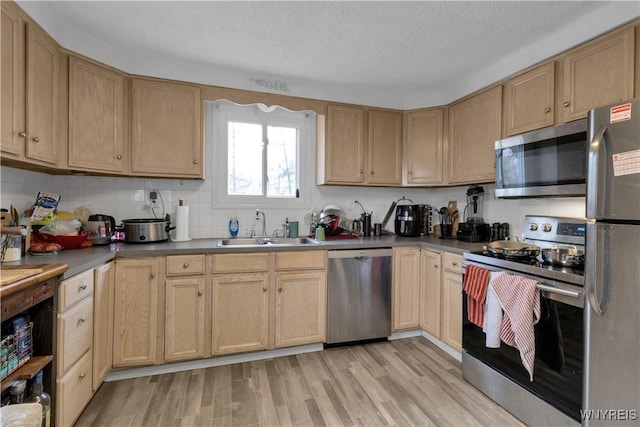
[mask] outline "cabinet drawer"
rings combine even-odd
[[[276,270],[292,270],[315,269],[326,269],[326,259],[327,255],[326,251],[314,250],[315,251],[285,252],[276,253]]]
[[[192,275],[205,274],[205,254],[200,255],[166,256],[166,275],[169,276]]]
[[[58,359],[58,376],[62,375],[69,370],[74,363],[88,350],[91,348],[93,339],[93,298],[87,298],[58,316],[58,347],[57,351]]]
[[[94,271],[91,269],[65,280],[61,282],[59,290],[59,312],[61,312],[75,303],[93,293],[94,277]]]
[[[443,264],[445,269],[457,273],[462,274],[462,262],[463,258],[461,255],[450,253],[445,252],[443,255]]]
[[[254,272],[269,271],[269,253],[252,253],[250,254],[230,254],[214,255],[213,260],[213,272],[216,273],[241,272]]]
[[[57,386],[56,425],[61,426],[72,426],[75,421],[82,412],[92,397],[92,351],[88,351],[82,357],[69,371],[64,377],[58,379]]]

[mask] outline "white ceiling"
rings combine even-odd
[[[306,97],[406,109],[445,104],[630,20],[640,15],[639,2],[561,1],[418,1],[321,2],[317,1],[200,1],[121,1],[18,1],[19,5],[47,30],[63,46],[131,73]]]

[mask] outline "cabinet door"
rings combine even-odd
[[[158,313],[159,295],[158,262],[157,258],[133,258],[116,260],[116,275],[114,305],[114,340],[113,363],[114,367],[121,367],[145,365],[150,365],[158,362],[158,328],[159,322]]]
[[[407,135],[405,141],[404,152],[406,176],[404,181],[409,185],[439,184],[443,182],[443,127],[444,109],[434,108],[406,113],[406,125]]]
[[[58,379],[57,384],[57,395],[55,409],[55,425],[65,427],[73,425],[93,396],[92,389],[91,372],[92,352],[88,351],[69,371],[65,376]]]
[[[369,110],[368,115],[368,172],[367,183],[378,185],[400,185],[402,182],[402,113],[379,110]]]
[[[420,327],[427,332],[436,338],[440,337],[441,297],[441,290],[442,280],[441,273],[442,269],[441,254],[436,252],[421,250],[420,257],[421,274],[420,287]]]
[[[326,138],[324,150],[319,157],[324,159],[324,164],[317,167],[324,167],[325,175],[324,183],[335,183],[358,184],[364,183],[365,154],[364,121],[364,109],[357,107],[329,105],[327,111]]]
[[[58,48],[54,40],[50,38],[47,34],[35,27],[27,24],[26,57],[26,130],[25,155],[28,159],[53,165],[57,163],[56,143],[58,98]]]
[[[326,271],[307,271],[305,272],[281,272],[276,275],[276,320],[275,343],[276,347],[283,347],[314,343],[320,343],[326,340]]]
[[[195,276],[186,278],[171,278],[166,280],[165,342],[165,361],[169,362],[174,361],[202,358],[205,353],[204,345],[205,341],[205,276]]]
[[[93,308],[94,304],[92,296],[89,296],[74,305],[58,315],[57,324],[58,328],[57,333],[58,337],[57,364],[57,375],[61,377],[88,351],[92,348],[93,336],[94,333],[93,328],[94,319]],[[91,371],[86,373],[90,375]]]
[[[203,161],[204,143],[201,137],[201,115],[200,88],[196,86],[141,79],[132,79],[132,163],[131,168],[134,175],[164,176],[198,178],[203,178]]]
[[[0,129],[0,147],[4,156],[9,154],[11,158],[21,158],[24,153],[24,145],[25,139],[19,134],[25,132],[24,67],[24,31],[23,22],[19,12],[13,4],[2,1],[1,6],[1,22],[0,26],[1,34],[1,67],[0,76],[1,82],[0,91],[1,95],[0,100],[1,104],[0,111],[1,116]]]
[[[456,350],[461,352],[462,346],[462,275],[445,269],[443,276],[442,315],[441,336],[441,340]]]
[[[415,328],[419,327],[420,291],[420,248],[400,248],[393,251],[393,331],[404,329]]]
[[[518,76],[505,83],[504,87],[505,137],[549,126],[554,125],[555,79],[555,69],[554,62],[550,62]]]
[[[97,390],[112,367],[113,355],[113,321],[115,273],[114,262],[110,262],[100,267],[95,269],[94,290],[94,322],[93,345],[93,391]]]
[[[124,79],[122,75],[100,66],[82,60],[74,57],[69,57],[69,156],[68,163],[73,169],[115,172],[123,172],[127,158],[124,147]]]
[[[214,276],[213,283],[213,323],[212,350],[214,354],[222,354],[261,350],[266,349],[268,344],[268,295],[269,273],[252,273],[240,274],[223,274]]]
[[[573,50],[562,57],[562,105],[560,109],[563,123],[585,117],[590,109],[628,99],[633,97],[634,65],[634,27],[610,34]]]
[[[501,138],[502,86],[496,86],[453,105],[449,110],[449,158],[448,183],[453,184],[491,182],[495,180],[494,160],[495,146],[495,141]]]

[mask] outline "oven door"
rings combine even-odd
[[[575,420],[579,420],[582,406],[583,350],[583,318],[584,296],[582,288],[558,282],[522,274],[523,276],[536,280],[541,294],[541,319],[535,326],[536,356],[532,382],[522,363],[518,350],[503,343],[499,348],[486,348],[486,336],[482,329],[469,321],[467,314],[467,296],[463,292],[463,348],[466,353],[487,365]],[[493,271],[502,271],[490,266],[466,261],[462,266],[473,265]],[[513,271],[505,271],[511,274],[520,274]]]

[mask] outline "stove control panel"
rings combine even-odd
[[[582,218],[558,217],[536,216],[528,215],[524,217],[522,228],[522,235],[525,240],[533,240],[554,243],[563,243],[577,245],[584,245],[585,241],[586,219]]]

